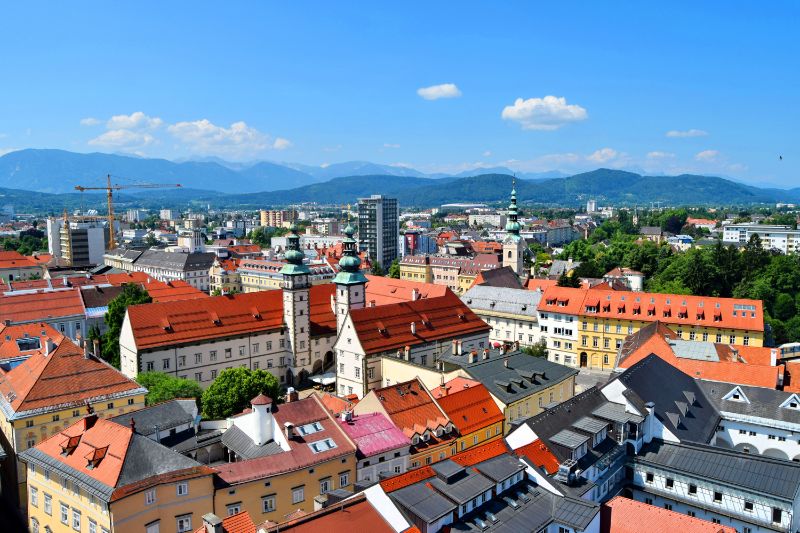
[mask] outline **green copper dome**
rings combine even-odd
[[[287,264],[281,269],[281,273],[291,274],[292,273],[308,273],[307,267],[303,264],[304,256],[303,252],[300,250],[299,237],[297,234],[297,226],[293,224],[290,228],[290,232],[287,236],[287,249],[284,255]]]
[[[334,279],[334,283],[350,285],[360,283],[366,283],[366,278],[360,269],[361,262],[358,256],[357,247],[357,242],[353,237],[355,230],[349,222],[344,231],[346,237],[343,241],[343,256],[339,262],[339,266],[340,270]]]
[[[508,208],[508,221],[505,228],[512,238],[518,238],[521,228],[521,226],[518,221],[518,210],[516,196],[516,189],[514,184],[511,193],[511,201]]]

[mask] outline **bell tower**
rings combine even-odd
[[[310,365],[310,306],[309,302],[310,292],[310,272],[307,266],[303,263],[304,255],[300,248],[296,225],[292,225],[287,236],[287,249],[285,253],[286,264],[281,268],[283,299],[283,317],[287,332],[288,349],[292,353],[290,366],[293,376],[297,376],[297,370],[306,365]],[[288,386],[294,385],[287,382]]]
[[[363,308],[365,304],[365,286],[367,279],[360,269],[361,262],[358,256],[357,247],[357,242],[353,237],[355,230],[349,223],[344,231],[346,237],[343,242],[343,256],[339,262],[340,269],[333,281],[336,287],[334,307],[337,323],[337,333],[340,333],[349,310]]]
[[[511,193],[511,201],[508,210],[508,220],[506,226],[506,230],[507,234],[503,242],[503,257],[502,266],[509,266],[519,276],[524,275],[524,251],[525,247],[524,242],[520,236],[520,232],[521,226],[518,221],[518,211],[515,184],[514,180]]]

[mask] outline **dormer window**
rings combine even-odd
[[[800,410],[800,398],[795,394],[790,395],[780,406],[782,408],[796,410]]]
[[[734,402],[750,403],[749,400],[742,389],[738,386],[733,389],[727,394],[723,398],[723,400],[736,401]]]

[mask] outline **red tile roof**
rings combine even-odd
[[[451,420],[462,436],[494,425],[504,420],[504,416],[484,385],[480,384],[454,391],[445,396],[441,397],[437,400],[440,406]]]
[[[603,505],[601,512],[601,533],[639,533],[644,529],[650,533],[736,533],[735,528],[718,524],[633,500],[621,496],[617,496]]]
[[[93,357],[86,358],[82,349],[64,336],[51,354],[37,353],[4,374],[0,374],[0,393],[16,412],[57,406],[82,405],[88,400],[119,393],[143,391],[140,386],[106,363]]]
[[[313,433],[313,441],[323,440],[330,437],[335,443],[337,447],[315,454],[306,442],[312,439],[303,440],[300,436],[288,442],[291,450],[253,459],[221,465],[214,467],[221,479],[230,484],[242,483],[304,468],[356,452],[356,447],[325,408],[317,396],[313,394],[305,399],[273,406],[273,414],[279,428],[283,428],[286,421],[296,426],[319,422],[324,430]]]
[[[377,533],[394,533],[394,529],[390,526],[378,511],[367,501],[365,496],[362,494],[329,507],[280,524],[271,526],[265,530],[269,533],[276,532],[310,533],[327,532],[340,532],[345,531]]]
[[[410,381],[372,390],[369,394],[375,395],[383,409],[389,416],[394,424],[403,431],[407,437],[411,438],[414,434],[421,435],[427,430],[433,432],[438,428],[445,428],[451,421],[418,378]],[[450,435],[445,434],[441,440],[448,440],[454,438]],[[431,437],[431,441],[435,441],[435,435]]]
[[[544,469],[549,474],[555,474],[558,470],[560,464],[558,459],[552,453],[548,448],[539,438],[531,443],[516,449],[515,452],[518,456],[523,456],[530,460],[535,465]]]
[[[443,296],[412,301],[351,310],[350,317],[362,347],[366,354],[374,354],[430,342],[489,331],[489,326],[463,303],[455,294],[448,290]],[[412,322],[416,328],[414,333],[411,328]]]
[[[40,263],[30,257],[24,256],[16,251],[0,251],[0,270],[5,269],[34,268],[40,267]]]
[[[540,278],[530,278],[526,283],[526,289],[531,290],[539,290],[543,292],[546,288],[557,285],[557,280],[546,279]]]
[[[226,248],[233,254],[251,254],[255,253],[260,254],[262,250],[260,246],[255,244],[241,244],[237,245],[229,246]]]
[[[623,292],[596,288],[588,289],[580,289],[554,286],[547,288],[542,296],[538,309],[542,311],[566,314],[596,316],[600,318],[623,319],[647,322],[661,321],[669,324],[755,331],[764,331],[764,319],[762,301],[758,300],[667,294]],[[599,311],[590,313],[586,310],[591,306],[599,306]],[[743,310],[738,306],[753,306],[752,310]]]
[[[325,407],[333,416],[337,416],[344,411],[352,408],[354,403],[348,399],[342,398],[330,393],[325,392],[323,393],[316,393]]]
[[[0,296],[0,322],[7,320],[17,323],[23,322],[38,321],[55,318],[77,316],[84,316],[85,311],[78,289],[61,290],[45,292],[41,291],[19,294],[8,294]]]
[[[41,349],[27,350],[20,350],[20,346],[16,340],[28,338],[33,339],[38,338],[40,348],[44,348],[47,338],[52,339],[56,344],[60,344],[64,336],[49,325],[45,323],[29,323],[17,325],[6,325],[0,326],[0,360],[24,356],[28,356],[41,351]]]
[[[222,520],[222,533],[256,533],[256,528],[255,524],[247,511],[242,511],[238,513],[227,517]],[[194,533],[207,533],[205,526],[196,529]]]
[[[417,290],[420,299],[432,298],[445,295],[448,290],[447,286],[430,283],[425,283],[378,276],[367,275],[368,281],[366,285],[366,300],[368,304],[372,301],[378,306],[394,303],[412,301],[412,291]]]

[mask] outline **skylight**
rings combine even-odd
[[[321,453],[337,448],[336,444],[331,438],[327,438],[322,440],[313,442],[308,445],[314,453]]]

